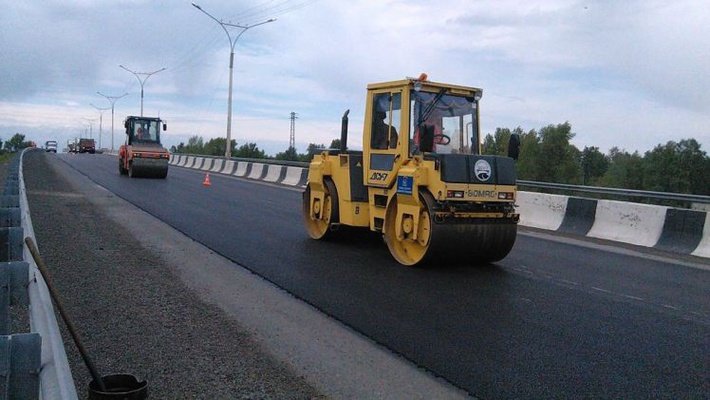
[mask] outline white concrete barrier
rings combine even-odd
[[[300,181],[301,176],[303,168],[297,167],[288,166],[284,180],[283,179],[282,184],[296,186]]]
[[[279,165],[268,164],[268,168],[267,173],[263,180],[269,182],[277,182],[280,177],[283,166]]]
[[[195,161],[195,157],[193,156],[188,156],[184,165],[183,166],[187,168],[192,168],[192,165],[193,167]]]
[[[238,162],[236,170],[233,174],[233,175],[241,177],[245,176],[247,171],[248,163],[249,162],[240,162],[242,161]]]
[[[702,238],[700,242],[696,248],[691,254],[695,256],[710,258],[710,213],[707,213],[704,225]]]
[[[204,163],[205,159],[202,157],[196,157],[195,163],[194,164],[192,168],[195,169],[200,169]]]
[[[557,230],[561,225],[565,215],[568,196],[517,191],[517,197],[516,204],[519,205],[518,211],[520,214],[520,225],[549,230]]]
[[[667,207],[608,200],[598,200],[594,224],[586,236],[617,241],[638,245],[651,247],[655,245],[660,237],[663,229]]]
[[[261,178],[265,165],[266,164],[256,163],[252,163],[252,166],[251,171],[248,177],[248,178],[253,179],[257,179]]]
[[[594,202],[593,224],[585,236],[649,247],[658,247],[658,242],[664,234],[664,226],[668,207],[607,200],[587,200]],[[206,171],[229,174],[240,177],[293,186],[299,186],[305,168],[299,167],[210,158],[181,155],[171,155],[170,164]],[[568,210],[569,196],[518,191],[516,201],[520,215],[520,225],[530,227],[554,231],[560,230]],[[710,213],[706,213],[702,239],[691,254],[695,256],[710,258]],[[283,180],[278,182],[283,174]],[[690,250],[684,250],[686,255]]]
[[[220,172],[223,173],[227,174],[231,174],[234,169],[234,161],[232,160],[228,160],[227,162],[226,160],[224,167]]]
[[[214,161],[214,165],[210,171],[213,172],[220,172],[223,167],[224,161],[224,159],[215,159]]]

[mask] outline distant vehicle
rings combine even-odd
[[[46,141],[45,146],[45,151],[47,152],[51,152],[56,153],[57,151],[57,142],[55,141]]]
[[[87,152],[92,154],[95,153],[95,140],[93,139],[81,138],[79,140],[79,144],[78,149],[79,153],[85,153]]]

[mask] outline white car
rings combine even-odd
[[[55,141],[47,141],[45,144],[45,151],[47,152],[51,152],[56,153],[57,151],[57,142]]]

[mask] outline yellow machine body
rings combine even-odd
[[[310,164],[303,204],[304,219],[308,233],[314,239],[326,239],[341,225],[365,227],[382,234],[394,258],[403,265],[416,265],[428,260],[434,264],[439,261],[473,263],[496,261],[506,256],[514,244],[519,216],[514,207],[516,192],[514,160],[510,157],[480,155],[480,129],[478,104],[483,92],[477,88],[431,82],[422,77],[368,85],[362,151],[345,150],[347,139],[347,112],[343,122],[342,148],[327,150],[315,156]]]

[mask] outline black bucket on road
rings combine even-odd
[[[89,385],[89,399],[94,400],[114,400],[118,399],[127,400],[143,400],[148,398],[148,385],[146,380],[138,381],[134,375],[126,374],[104,375],[101,379],[105,387],[105,391],[101,389],[96,381],[92,380]]]

